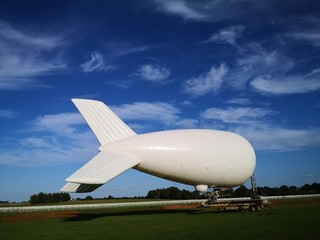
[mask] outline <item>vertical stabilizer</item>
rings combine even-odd
[[[103,103],[99,101],[82,99],[71,99],[76,106],[94,133],[101,145],[116,141],[121,139],[136,135],[136,133],[129,127],[114,113]]]

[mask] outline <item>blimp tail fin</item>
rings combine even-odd
[[[140,159],[131,155],[123,153],[107,151],[102,151],[81,168],[66,179],[68,183],[59,191],[66,192],[70,192],[81,193],[90,192],[96,189],[105,183],[111,180],[117,176],[140,163]]]
[[[136,135],[136,133],[129,127],[114,113],[103,103],[99,101],[83,99],[72,99],[72,101],[76,106],[81,114],[84,118],[97,138],[101,145],[105,145],[105,144],[119,140],[125,138]]]

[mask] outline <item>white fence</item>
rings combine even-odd
[[[268,196],[264,198],[272,200],[275,199],[273,200],[280,199],[292,199],[307,198],[316,198],[320,197],[320,194],[310,194],[306,195],[293,195],[277,196]]]
[[[50,211],[74,210],[87,209],[98,209],[109,208],[132,207],[149,207],[156,206],[175,205],[179,205],[198,204],[206,199],[198,199],[196,200],[183,200],[161,201],[156,201],[136,202],[114,203],[89,204],[83,204],[63,205],[41,206],[35,206],[13,207],[0,207],[0,213],[26,212]],[[277,196],[269,196],[264,198],[269,200],[282,199],[287,199],[310,198],[316,198],[320,197],[320,194],[315,194],[311,195],[299,195]],[[222,201],[225,200],[245,200],[250,198],[231,198],[226,199],[218,199]]]
[[[175,200],[173,201],[158,201],[134,202],[116,203],[112,203],[90,204],[83,204],[63,205],[41,206],[35,206],[13,207],[6,207],[0,208],[0,213],[19,212],[26,212],[49,211],[54,211],[69,210],[92,209],[112,208],[129,207],[147,207],[158,206],[171,205],[182,204],[180,205],[195,204],[205,200]]]

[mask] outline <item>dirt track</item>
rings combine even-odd
[[[57,211],[55,212],[30,212],[22,213],[11,215],[2,215],[0,219],[0,222],[10,222],[23,221],[40,220],[44,219],[61,218],[69,218],[73,217],[78,216],[79,213],[75,211]]]
[[[57,218],[55,219],[64,218],[62,219],[69,218],[79,216],[80,213],[77,211],[51,211],[49,212],[29,212],[10,214],[2,214],[0,217],[0,222],[9,222],[26,221],[41,220],[46,219],[50,219]],[[196,208],[196,205],[170,205],[166,206],[162,206],[161,209],[166,210],[172,210],[185,209]]]
[[[187,209],[196,208],[196,205],[165,205],[167,206],[162,206],[161,209],[166,210],[172,210],[183,209]]]

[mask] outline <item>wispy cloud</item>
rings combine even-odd
[[[292,129],[279,126],[274,126],[266,125],[262,125],[248,126],[244,126],[234,129],[235,132],[237,132],[247,138],[253,145],[256,151],[293,151],[301,149],[306,149],[320,146],[320,129]]]
[[[226,108],[210,108],[205,111],[201,113],[201,117],[208,120],[217,120],[221,121],[225,123],[250,123],[260,121],[264,119],[273,115],[277,114],[278,113],[274,111],[269,109],[264,108],[242,107],[228,107]]]
[[[35,119],[32,124],[32,129],[35,131],[40,131],[56,133],[60,135],[70,135],[70,136],[74,133],[75,129],[74,126],[77,125],[81,124],[85,124],[85,122],[81,115],[77,113],[59,113],[61,114],[48,115],[40,116]]]
[[[232,26],[225,28],[221,29],[216,33],[215,33],[208,39],[202,42],[204,44],[213,42],[222,43],[227,43],[236,46],[236,41],[242,34],[245,29],[245,27],[240,25],[236,26]]]
[[[291,33],[287,34],[287,36],[297,40],[301,40],[306,42],[316,47],[320,47],[320,35],[319,31],[311,31],[307,32],[301,32]]]
[[[226,64],[222,64],[218,67],[213,66],[210,70],[210,71],[204,73],[197,77],[187,80],[183,85],[185,93],[191,94],[191,96],[196,97],[202,96],[209,93],[213,93],[219,90],[224,80],[224,78],[228,72],[228,68],[224,65]]]
[[[251,104],[251,100],[248,98],[242,97],[238,97],[240,98],[234,98],[230,99],[226,102],[227,104],[242,105],[247,105]]]
[[[159,8],[159,11],[166,12],[164,13],[175,15],[183,18],[187,20],[192,20],[201,21],[207,19],[207,15],[203,12],[194,8],[189,2],[182,0],[163,1],[157,0],[158,1],[154,1],[158,4]]]
[[[0,118],[4,118],[11,119],[16,117],[17,115],[16,111],[10,110],[0,109]]]
[[[289,75],[288,72],[296,65],[293,59],[283,54],[280,50],[276,49],[269,51],[262,47],[260,43],[256,42],[248,43],[244,45],[238,45],[236,42],[236,38],[237,34],[241,34],[244,29],[245,28],[232,26],[212,36],[211,41],[223,42],[224,41],[232,45],[237,45],[239,52],[239,57],[233,67],[228,66],[228,72],[224,78],[226,85],[233,89],[245,89],[249,84],[256,91],[260,93],[277,95],[284,94],[294,94],[305,93],[320,90],[320,83],[318,80],[320,76],[320,70],[316,69],[304,75]],[[314,36],[317,40],[317,36],[311,35]]]
[[[268,51],[261,47],[261,45],[257,43],[253,43],[243,47],[239,57],[236,61],[236,65],[230,69],[229,73],[227,77],[227,81],[229,86],[234,89],[243,89],[247,87],[247,83],[252,80],[261,75],[272,74],[279,75],[283,75],[292,68],[294,64],[292,59],[280,53],[278,50]]]
[[[243,90],[249,87],[257,92],[264,94],[276,95],[287,94],[298,94],[316,91],[320,90],[320,83],[318,80],[320,76],[320,69],[315,69],[307,74],[288,74],[294,67],[298,67],[297,60],[285,55],[275,39],[273,44],[279,47],[274,47],[270,51],[259,42],[251,42],[243,44],[237,43],[237,39],[246,28],[240,25],[238,26],[231,26],[220,30],[202,43],[216,42],[219,43],[227,43],[236,46],[238,50],[238,54],[234,58],[234,63],[221,64],[219,68],[213,68],[208,73],[204,73],[198,77],[187,80],[183,86],[186,93],[190,93],[194,97],[199,97],[211,92],[215,92],[220,89],[222,85],[230,88],[233,90]],[[313,40],[318,41],[318,35],[311,34]]]
[[[313,15],[309,15],[307,16],[301,17],[297,20],[296,18],[295,20],[298,24],[298,26],[294,25],[295,30],[284,35],[287,37],[295,40],[302,41],[311,45],[315,47],[320,47],[320,32],[319,34],[320,28],[320,18],[317,16]]]
[[[83,71],[89,73],[87,72],[102,71],[108,71],[114,67],[106,65],[105,65],[103,56],[101,53],[94,51],[96,52],[92,52],[90,56],[90,60],[85,62],[82,64],[80,66]]]
[[[144,52],[153,48],[155,48],[155,46],[151,45],[136,45],[128,43],[109,43],[107,46],[107,47],[109,51],[113,51],[115,56],[125,56],[131,54],[135,54],[139,53]]]
[[[320,146],[320,129],[292,129],[281,126],[274,122],[274,116],[280,113],[269,108],[249,107],[229,107],[231,106],[223,108],[210,108],[200,113],[201,123],[208,128],[212,128],[231,131],[238,133],[248,139],[253,144],[255,151],[292,151]],[[208,121],[211,121],[211,127]]]
[[[291,75],[283,77],[278,78],[274,77],[274,78],[269,75],[263,76],[259,76],[253,80],[250,84],[255,90],[262,93],[278,95],[293,94],[298,94],[316,91],[320,89],[320,69],[316,69],[311,72],[307,74],[303,75]]]
[[[27,46],[33,46],[39,48],[51,49],[57,47],[58,47],[62,40],[60,36],[54,35],[56,36],[43,36],[40,34],[27,34],[14,28],[8,23],[4,22],[0,20],[0,36],[10,41],[11,41]]]
[[[252,4],[243,4],[248,1],[226,0],[209,0],[203,1],[181,0],[164,1],[158,0],[152,1],[155,3],[158,11],[190,21],[198,21],[215,22],[225,20],[237,19],[241,19],[249,18],[252,22],[252,15],[259,14],[261,12],[268,13],[272,13],[274,7],[272,2],[256,1]],[[248,0],[249,2],[252,0]]]
[[[126,104],[118,106],[113,106],[111,107],[119,117],[125,120],[135,120],[148,121],[159,122],[165,124],[169,124],[179,119],[179,116],[180,110],[172,104],[161,102],[150,103],[146,102],[136,102],[132,104]]]
[[[54,51],[64,44],[61,37],[53,36],[46,36],[39,34],[35,35],[28,34],[21,30],[15,29],[14,27],[7,23],[0,21],[0,89],[5,90],[20,90],[32,87],[42,87],[46,85],[37,80],[37,77],[49,75],[59,72],[67,67],[65,65]]]
[[[180,129],[196,129],[200,127],[200,121],[197,119],[181,119],[173,123],[173,127]]]
[[[20,137],[13,139],[8,139],[4,142],[1,143],[0,158],[0,164],[6,165],[27,166],[49,166],[71,162],[86,161],[93,157],[97,151],[98,144],[94,136],[88,128],[89,127],[83,128],[85,122],[79,113],[62,113],[58,114],[40,116],[33,120],[27,128],[23,130],[29,136],[25,137],[20,132]],[[14,152],[12,146],[14,146]]]
[[[200,112],[201,124],[207,128],[226,130],[238,133],[248,139],[252,144],[256,151],[268,152],[281,151],[281,152],[288,151],[293,151],[301,149],[306,149],[320,146],[320,129],[315,128],[305,129],[292,129],[273,123],[274,121],[273,117],[280,114],[278,112],[268,108],[246,107],[228,107],[224,108],[210,108],[201,113]]]
[[[147,65],[142,65],[138,70],[138,75],[142,77],[143,79],[148,80],[154,82],[158,82],[162,81],[166,79],[170,76],[170,70],[166,67],[153,64],[145,64]]]
[[[198,119],[186,118],[181,117],[182,110],[176,106],[176,104],[161,102],[147,103],[149,102],[136,102],[131,104],[126,104],[118,106],[111,106],[112,110],[122,119],[129,121],[129,125],[140,132],[144,132],[149,129],[153,129],[157,125],[161,130],[166,129],[184,129],[197,128],[201,127],[200,123]]]

